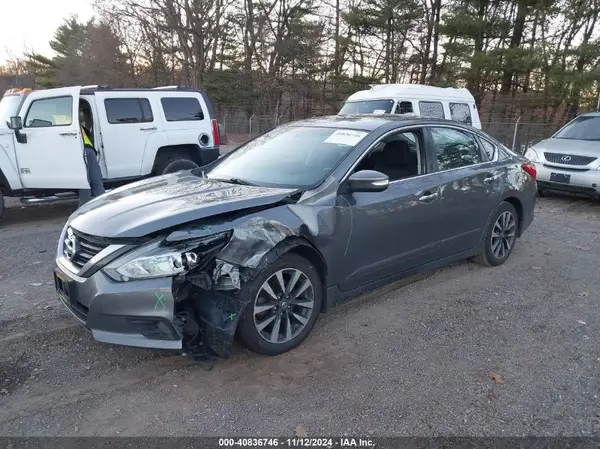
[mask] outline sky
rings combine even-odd
[[[7,6],[0,14],[0,66],[12,57],[22,56],[25,51],[31,50],[51,57],[52,52],[47,42],[52,39],[55,31],[70,14],[77,14],[80,21],[88,21],[94,14],[89,0],[12,0],[6,0]]]

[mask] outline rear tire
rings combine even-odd
[[[188,153],[180,150],[181,151],[174,151],[160,155],[157,160],[155,166],[155,173],[158,175],[163,175],[177,172],[183,170],[190,170],[198,167],[198,165]]]
[[[519,217],[514,206],[508,202],[502,202],[495,210],[492,215],[484,236],[484,252],[476,256],[474,259],[477,263],[487,266],[493,267],[501,265],[508,259],[514,248],[517,236],[519,223]]]
[[[4,210],[4,197],[2,191],[0,191],[0,221],[1,221],[3,216]]]
[[[177,159],[169,163],[163,170],[162,174],[167,174],[174,173],[180,171],[187,170],[191,170],[199,167],[194,161],[186,159]]]
[[[319,316],[323,299],[322,282],[319,274],[315,267],[302,257],[289,252],[267,267],[253,280],[244,285],[241,293],[249,302],[240,319],[238,330],[242,343],[252,351],[267,355],[277,355],[288,351],[298,346],[310,333]]]

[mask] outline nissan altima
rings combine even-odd
[[[299,345],[311,331],[320,315],[337,302],[398,279],[469,257],[487,266],[498,266],[508,259],[518,239],[533,221],[536,192],[536,167],[479,130],[451,121],[391,116],[336,116],[310,119],[285,125],[254,139],[207,166],[140,181],[106,193],[81,207],[69,218],[61,234],[56,257],[55,282],[59,298],[78,322],[90,330],[97,341],[130,346],[170,349],[200,356],[227,356],[235,336],[252,351],[275,356]]]

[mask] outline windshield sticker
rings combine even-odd
[[[386,114],[386,110],[378,109],[377,109],[373,111],[373,114],[376,115],[381,115]]]
[[[350,130],[337,130],[327,138],[323,143],[329,143],[350,146],[354,146],[360,142],[368,133],[367,132]]]

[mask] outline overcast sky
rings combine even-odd
[[[0,65],[4,64],[11,56],[22,56],[25,50],[32,50],[47,55],[52,55],[47,42],[52,38],[57,27],[71,14],[77,14],[80,21],[86,21],[92,17],[93,11],[89,0],[5,0],[6,5],[0,14]]]

